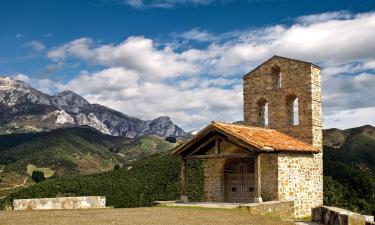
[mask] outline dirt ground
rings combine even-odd
[[[251,215],[245,212],[237,210],[208,209],[194,208],[180,208],[158,207],[150,208],[114,209],[69,210],[28,211],[0,211],[0,225],[15,225],[66,225],[70,224],[77,225],[150,225],[246,225],[290,225],[295,224],[290,222],[284,222],[276,218]]]

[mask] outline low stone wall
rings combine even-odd
[[[79,209],[102,208],[106,208],[106,198],[102,196],[85,196],[83,197],[65,197],[51,198],[29,199],[17,199],[13,200],[13,210],[38,210],[61,209]]]
[[[290,219],[294,218],[294,201],[271,201],[259,203],[251,203],[247,204],[241,203],[230,203],[208,202],[189,202],[167,201],[157,201],[152,204],[155,206],[160,206],[183,207],[191,207],[206,208],[229,209],[236,209],[245,210],[251,214],[256,215],[263,215],[275,217],[279,217],[283,219]]]
[[[323,206],[312,209],[312,218],[313,222],[318,222],[322,223],[326,225],[370,225],[375,224],[374,221],[374,216],[363,215],[359,214],[343,209],[335,207],[334,207]]]
[[[268,216],[279,217],[285,219],[290,219],[295,217],[294,212],[294,201],[267,201],[269,202],[255,203],[245,204],[241,204],[239,208],[247,211],[251,214],[258,215],[264,215]]]

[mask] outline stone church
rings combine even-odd
[[[271,201],[294,201],[294,213],[297,218],[311,214],[311,209],[323,204],[322,126],[321,105],[320,68],[312,63],[277,56],[273,56],[243,77],[244,125],[213,122],[203,129],[188,142],[175,149],[174,154],[182,156],[181,177],[181,199],[187,202],[187,160],[204,160],[204,201],[213,202],[257,203]]]

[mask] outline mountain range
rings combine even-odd
[[[117,111],[98,104],[91,104],[81,96],[71,91],[64,91],[51,95],[42,92],[35,89],[28,83],[7,77],[0,77],[0,133],[20,133],[52,130],[58,128],[86,125],[94,128],[103,133],[118,136],[123,136],[131,138],[137,138],[145,135],[152,134],[164,137],[170,136],[177,137],[186,137],[190,135],[185,132],[171,121],[169,117],[164,116],[151,120],[143,120],[129,116]]]

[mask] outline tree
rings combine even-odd
[[[117,163],[114,167],[114,170],[119,170],[120,169],[120,165],[118,164]]]
[[[170,136],[168,137],[166,137],[165,140],[171,143],[176,143],[177,140],[176,137]]]
[[[46,180],[46,179],[43,172],[42,171],[34,170],[32,173],[32,179],[37,183],[41,182],[45,180]]]

